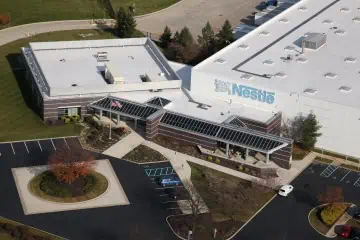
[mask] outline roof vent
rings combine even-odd
[[[289,23],[289,20],[285,18],[283,18],[278,21],[281,23]]]
[[[159,75],[160,76],[164,76],[165,75],[164,72],[160,72]]]
[[[352,88],[349,86],[342,86],[338,89],[342,92],[346,92],[344,93],[351,92]]]
[[[344,30],[338,29],[340,30],[336,30],[335,33],[337,35],[342,35],[340,36],[345,35],[346,31]]]
[[[308,10],[308,8],[304,6],[300,7],[299,6],[298,10],[304,12]]]
[[[356,17],[351,20],[355,21],[353,22],[360,23],[360,17]]]
[[[251,80],[252,76],[253,75],[247,74],[245,74],[241,76],[241,79],[246,80]]]
[[[279,72],[275,74],[276,77],[281,78],[285,78],[287,75],[283,72]]]
[[[305,93],[313,95],[317,93],[317,90],[312,88],[309,88],[304,90]]]
[[[344,60],[345,62],[350,63],[355,63],[356,62],[356,58],[354,57],[346,57]]]
[[[271,66],[274,65],[274,61],[269,59],[267,60],[266,60],[262,63],[265,65]]]
[[[326,35],[321,33],[307,33],[303,39],[302,42],[302,47],[305,48],[313,50],[317,50],[318,49],[326,43]]]
[[[329,19],[324,20],[322,23],[325,24],[333,24],[333,21]]]
[[[242,44],[237,47],[244,50],[245,50],[249,48],[249,46],[245,44]]]
[[[271,33],[267,31],[263,31],[259,33],[260,35],[265,36],[269,36],[270,34]]]
[[[327,72],[329,73],[324,74],[325,77],[331,79],[335,79],[337,76],[337,74],[331,72]]]
[[[306,58],[300,57],[296,59],[296,62],[301,63],[306,63],[308,60]]]
[[[75,84],[70,85],[73,87],[77,87],[79,85]]]
[[[296,47],[290,46],[286,46],[284,49],[287,51],[293,51],[295,48]]]
[[[350,9],[346,7],[344,7],[339,10],[342,12],[350,12]]]
[[[224,59],[220,58],[216,60],[215,61],[215,62],[221,64],[223,64],[227,61]]]

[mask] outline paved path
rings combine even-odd
[[[103,154],[117,158],[121,158],[138,146],[144,141],[143,137],[139,135],[139,134],[132,130],[132,131],[129,135],[125,137],[115,144],[103,152]]]
[[[255,8],[260,2],[260,0],[226,0],[222,1],[216,0],[184,0],[177,5],[159,13],[137,19],[137,28],[143,31],[161,34],[167,24],[174,33],[176,30],[180,31],[184,26],[188,26],[193,35],[195,40],[197,39],[197,35],[201,33],[201,30],[205,25],[208,20],[217,32],[226,19],[229,19],[233,26],[239,25],[241,19],[242,19],[254,12]]]
[[[340,158],[324,154],[316,152],[312,152],[314,155],[320,157],[328,159],[335,161],[335,164],[340,165],[340,164],[344,164],[351,165],[356,167],[360,167],[360,164],[358,163],[356,163],[352,161],[347,160],[346,162],[345,158]]]

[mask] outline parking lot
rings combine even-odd
[[[64,138],[57,138],[43,139],[24,141],[20,141],[0,143],[0,160],[1,158],[5,159],[9,157],[16,159],[16,166],[18,167],[26,165],[26,166],[46,164],[48,156],[55,152],[59,148],[69,148],[67,149],[76,148],[82,148],[80,141],[77,137],[66,137]]]
[[[173,186],[169,186],[163,187],[158,182],[160,178],[169,176],[174,177],[178,177],[175,170],[172,167],[170,163],[155,163],[153,164],[149,164],[144,166],[145,172],[152,184],[153,188],[155,192],[158,197],[158,199],[168,213],[168,215],[180,214],[182,213],[177,203],[180,200],[184,200],[188,199],[188,194],[182,183],[178,185]],[[176,196],[176,199],[173,197]]]
[[[287,239],[296,240],[310,239],[313,240],[325,240],[327,238],[317,233],[310,225],[308,221],[308,214],[313,208],[319,205],[318,196],[329,186],[336,186],[342,188],[345,202],[349,202],[360,206],[360,196],[359,178],[360,176],[358,172],[339,167],[334,168],[332,165],[325,164],[318,162],[314,162],[309,166],[290,184],[294,186],[293,192],[287,197],[283,197],[277,196],[236,235],[233,239],[248,239],[271,240]],[[342,238],[334,238],[339,240]]]
[[[355,187],[360,187],[360,172],[355,171],[344,168],[330,164],[330,165],[322,167],[325,169],[320,173],[321,178],[322,177],[327,178],[332,180],[341,182],[342,183],[351,185]]]

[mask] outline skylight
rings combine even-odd
[[[221,58],[217,58],[219,59],[215,60],[216,63],[223,64],[227,61],[226,60]]]
[[[322,23],[325,24],[333,24],[333,21],[329,19],[324,20]]]
[[[355,63],[356,62],[356,58],[354,57],[346,57],[344,60],[345,62],[350,63]]]
[[[286,46],[284,49],[287,51],[293,51],[295,48],[296,47],[290,46]]]
[[[300,57],[295,60],[299,63],[306,63],[308,60],[307,59],[303,57]]]
[[[285,18],[283,18],[278,21],[281,23],[289,23],[289,20]]]
[[[337,77],[337,74],[330,72],[327,73],[323,75],[327,78],[333,79]]]
[[[271,33],[267,31],[264,31],[260,32],[260,35],[265,36],[269,36],[270,34]]]
[[[275,74],[275,76],[281,78],[285,78],[287,75],[283,72],[279,72]]]
[[[346,31],[344,30],[338,29],[340,30],[335,31],[335,34],[340,35],[345,35]]]
[[[358,17],[353,18],[352,20],[357,23],[360,23],[360,17],[356,16]]]
[[[249,48],[249,46],[245,44],[242,44],[237,47],[244,50],[245,50]]]
[[[317,93],[317,90],[312,88],[309,88],[304,90],[305,93],[313,95]]]
[[[308,10],[308,8],[304,6],[301,7],[297,9],[300,11],[304,11],[303,12]]]
[[[342,86],[338,89],[342,92],[346,92],[344,93],[351,92],[352,88],[349,86]]]
[[[274,64],[274,61],[270,59],[266,60],[262,63],[265,65],[269,65],[270,66]]]
[[[251,80],[252,79],[252,75],[249,74],[245,74],[241,76],[241,79],[246,80]]]
[[[342,12],[350,12],[350,9],[346,7],[344,7],[339,10]]]

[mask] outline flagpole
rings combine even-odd
[[[109,140],[111,140],[111,119],[112,115],[111,111],[112,105],[112,99],[110,102],[110,120],[109,135]]]

